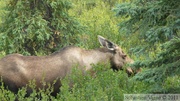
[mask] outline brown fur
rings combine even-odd
[[[96,64],[100,62],[104,62],[105,63],[109,61],[111,62],[113,68],[119,70],[117,69],[122,69],[122,66],[126,63],[133,63],[133,60],[128,57],[122,50],[122,49],[115,44],[100,36],[99,35],[99,40],[102,46],[105,46],[102,48],[91,50],[85,50],[78,47],[72,46],[66,47],[48,56],[24,56],[20,54],[12,54],[8,55],[0,60],[0,75],[5,83],[11,91],[16,92],[17,92],[19,87],[20,88],[27,85],[30,80],[35,80],[38,88],[42,88],[43,87],[41,83],[43,75],[44,77],[44,81],[46,82],[53,83],[54,80],[58,78],[62,79],[63,78],[68,74],[69,74],[74,66],[72,65],[78,64],[80,68],[84,71],[90,70],[92,68],[90,64]],[[61,85],[59,80],[54,86],[54,93],[55,93],[59,92],[59,88]],[[128,67],[127,72],[133,73],[132,69]]]

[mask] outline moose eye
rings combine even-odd
[[[121,55],[124,60],[127,56],[126,54],[122,54],[124,55]]]
[[[124,54],[124,51],[121,52]]]

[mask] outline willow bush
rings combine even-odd
[[[111,11],[113,7],[110,6],[110,4],[112,5],[116,3],[123,2],[120,0],[112,0],[111,2],[106,0],[102,1],[102,0],[80,0],[72,0],[72,4],[74,9],[69,10],[69,14],[76,17],[80,22],[82,24],[86,27],[86,32],[81,35],[80,34],[81,41],[79,45],[79,46],[87,48],[95,48],[99,47],[99,43],[97,39],[97,35],[101,35],[113,41],[114,43],[121,44],[123,40],[121,39],[123,39],[118,33],[118,29],[117,25],[119,20],[115,17],[115,13]]]
[[[71,74],[71,75],[66,76],[62,81],[62,87],[58,89],[62,90],[56,95],[58,96],[55,97],[50,95],[51,91],[51,88],[46,90],[44,89],[39,89],[39,91],[34,90],[36,86],[33,80],[27,86],[20,89],[19,90],[17,94],[15,94],[10,91],[6,89],[5,89],[3,85],[0,86],[0,98],[4,101],[15,101],[13,100],[17,99],[20,101],[25,101],[23,100],[30,101],[38,101],[40,100],[47,101],[51,100],[56,101],[85,101],[85,100],[92,101],[96,100],[111,101],[121,101],[124,99],[124,95],[122,94],[142,93],[148,93],[148,88],[151,86],[145,82],[136,81],[135,79],[129,78],[125,71],[118,71],[114,72],[111,68],[110,70],[110,65],[99,64],[93,66],[93,75],[91,71],[84,73],[76,68],[74,68]],[[26,96],[26,88],[28,87],[32,88],[32,93],[28,96]],[[73,83],[73,86],[69,86],[70,83]]]

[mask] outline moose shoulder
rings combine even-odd
[[[64,48],[48,56],[24,56],[20,54],[14,54],[8,55],[0,60],[0,76],[2,77],[4,84],[12,91],[17,93],[18,89],[28,84],[29,80],[36,80],[36,85],[41,89],[42,85],[40,81],[42,80],[42,76],[44,76],[44,81],[46,82],[53,83],[54,80],[58,78],[63,78],[71,71],[74,66],[72,66],[78,63],[79,67],[83,67],[85,68],[81,68],[84,72],[85,71],[92,69],[91,64],[96,64],[100,62],[105,62],[103,63],[110,61],[112,68],[117,70],[122,69],[123,65],[126,63],[133,63],[133,60],[126,55],[122,50],[122,49],[112,42],[106,39],[101,36],[98,36],[98,37],[100,44],[104,47],[100,48],[91,50],[85,50],[78,47],[71,46],[67,47]],[[59,87],[61,86],[60,81],[55,83],[54,86],[54,93],[60,92],[59,91]],[[133,73],[133,69],[129,68],[127,70],[128,73]]]

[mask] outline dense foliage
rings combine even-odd
[[[67,12],[71,7],[71,3],[65,0],[52,0],[54,1],[46,0],[30,0],[26,1],[18,0],[9,0],[6,10],[8,11],[8,13],[4,19],[0,28],[0,34],[1,38],[0,49],[5,51],[6,53],[7,54],[16,52],[30,55],[37,55],[37,53],[41,54],[46,53],[50,53],[54,51],[54,49],[68,45],[70,45],[76,43],[78,39],[76,38],[77,34],[82,33],[82,27],[73,17],[69,16],[68,12]]]
[[[52,91],[50,86],[47,90],[43,89],[41,89],[38,93],[35,89],[35,86],[33,82],[29,84],[33,91],[29,97],[25,97],[26,93],[26,89],[22,88],[16,95],[11,92],[7,90],[2,86],[0,86],[0,99],[10,101],[15,101],[13,100],[17,98],[21,101],[25,101],[24,100],[28,101],[32,101],[33,100],[37,101],[41,99],[43,101],[50,101],[48,100],[57,101],[86,101],[84,100],[92,101],[96,100],[111,101],[123,101],[123,94],[140,93],[148,93],[149,84],[131,79],[129,79],[127,74],[126,73],[122,71],[114,72],[113,70],[109,69],[109,65],[97,64],[99,65],[94,66],[93,69],[97,73],[92,77],[92,72],[87,72],[85,77],[83,73],[76,68],[74,69],[73,70],[72,74],[68,76],[64,79],[62,81],[63,86],[60,88],[61,92],[56,96],[58,97],[54,97],[50,95],[51,91]],[[69,88],[69,83],[74,83],[73,88]],[[148,88],[146,89],[143,88]]]
[[[180,4],[178,0],[171,1],[167,0],[151,0],[153,1],[145,0],[136,0],[136,1],[128,3],[124,3],[117,6],[117,8],[113,9],[116,11],[117,15],[127,19],[122,21],[119,25],[121,30],[127,33],[126,35],[129,36],[138,37],[139,41],[140,42],[136,43],[137,47],[134,47],[135,52],[139,52],[141,54],[148,50],[149,53],[149,51],[157,53],[157,54],[148,57],[153,57],[151,58],[146,58],[146,60],[142,60],[138,62],[138,61],[135,63],[136,67],[146,67],[151,68],[146,70],[137,76],[138,79],[147,81],[148,82],[154,83],[156,87],[152,86],[155,88],[151,91],[154,92],[165,93],[169,93],[173,91],[174,93],[178,93],[180,88],[179,81],[180,83],[180,79],[175,80],[177,83],[179,87],[176,86],[176,90],[171,90],[175,88],[172,84],[172,89],[168,89],[164,88],[164,83],[167,79],[169,77],[180,76],[180,26],[179,28],[180,22]]]
[[[178,35],[179,31],[179,27],[180,21],[179,17],[180,17],[179,13],[179,9],[180,9],[178,0],[168,1],[170,0],[151,0],[153,1],[145,0],[135,0],[134,2],[126,3],[121,4],[117,6],[118,7],[113,10],[116,11],[118,17],[119,16],[127,19],[125,20],[124,20],[119,24],[120,28],[120,31],[122,31],[131,35],[132,35],[135,33],[139,33],[138,37],[140,41],[140,42],[144,42],[146,46],[146,48],[153,47],[157,44],[155,43],[163,43],[175,37],[176,36],[180,36]]]

